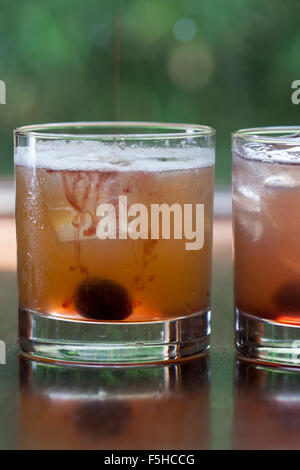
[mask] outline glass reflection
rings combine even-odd
[[[208,358],[203,358],[179,364],[155,367],[122,367],[112,368],[102,367],[64,366],[31,361],[20,357],[20,416],[19,437],[21,449],[187,449],[210,448],[210,419],[209,386],[210,378]]]
[[[244,362],[237,359],[235,370],[234,415],[234,427],[233,448],[238,449],[300,449],[300,371],[295,369],[270,368]]]

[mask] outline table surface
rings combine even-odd
[[[300,449],[300,372],[268,368],[240,362],[236,357],[233,346],[233,321],[231,235],[231,219],[216,219],[214,236],[213,312],[211,350],[209,355],[205,358],[165,367],[113,368],[94,368],[53,366],[23,360],[18,356],[17,339],[17,312],[14,229],[13,219],[1,218],[0,225],[1,259],[0,264],[0,298],[2,307],[0,315],[0,337],[7,345],[6,364],[0,365],[0,449],[18,448],[25,449],[258,449]]]

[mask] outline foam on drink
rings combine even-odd
[[[63,141],[47,141],[37,143],[36,147],[17,147],[15,154],[15,165],[56,170],[81,171],[137,171],[154,172],[207,167],[213,166],[214,162],[214,153],[213,149],[203,149],[189,145],[184,145],[180,148],[172,148],[171,146],[164,148],[147,147],[138,145],[124,146],[120,143],[106,145],[102,142],[86,141],[82,142],[74,141],[67,142]]]
[[[251,160],[259,160],[267,162],[273,162],[289,164],[300,164],[300,145],[293,146],[294,140],[290,137],[291,143],[289,148],[286,144],[283,145],[280,141],[283,139],[278,138],[276,143],[265,144],[255,143],[248,143],[243,146],[242,151],[234,149],[236,148],[233,145],[233,151],[239,154],[240,157],[245,158]],[[300,139],[297,137],[298,141]]]

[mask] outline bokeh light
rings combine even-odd
[[[214,65],[209,49],[203,44],[191,44],[187,45],[181,45],[176,47],[171,54],[168,66],[168,69],[170,77],[175,84],[183,89],[193,91],[205,87],[211,78],[212,76]]]
[[[300,1],[242,0],[213,0],[106,0],[53,0],[46,2],[31,0],[17,3],[7,0],[1,3],[0,30],[0,79],[6,82],[7,97],[5,105],[0,105],[0,173],[11,176],[13,172],[13,146],[12,131],[17,126],[34,123],[85,120],[113,120],[117,116],[123,120],[149,120],[171,122],[205,123],[217,129],[217,154],[216,183],[230,183],[230,133],[238,128],[265,125],[298,125],[300,105],[293,105],[291,101],[291,83],[300,77],[300,63],[298,56],[300,41],[299,15]],[[115,112],[116,100],[120,102],[119,113]],[[116,48],[120,53],[120,61],[116,60]],[[116,93],[116,82],[121,87]]]
[[[173,28],[173,34],[176,40],[177,40],[181,42],[187,42],[191,40],[195,37],[197,30],[197,28],[193,20],[189,18],[182,18],[176,22]]]

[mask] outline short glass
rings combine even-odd
[[[299,240],[300,228],[300,127],[273,127],[240,130],[233,135],[233,223],[234,245],[234,274],[236,321],[236,345],[239,352],[250,360],[279,364],[300,365],[300,244]]]
[[[15,132],[16,215],[18,255],[19,321],[20,348],[30,357],[76,363],[102,363],[106,364],[147,363],[175,360],[205,352],[209,349],[211,261],[214,170],[214,130],[206,126],[146,123],[102,123],[92,122],[37,125],[19,128]]]

